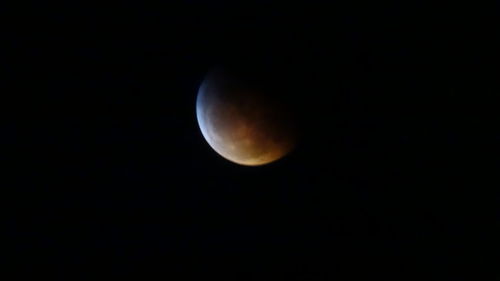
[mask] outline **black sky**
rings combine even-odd
[[[3,11],[8,22],[3,42],[2,113],[1,159],[6,164],[0,185],[6,193],[6,226],[9,268],[18,276],[7,280],[32,280],[46,276],[54,280],[463,280],[478,276],[473,263],[488,264],[485,226],[475,212],[483,206],[484,192],[469,166],[482,137],[469,131],[476,128],[472,116],[488,113],[476,108],[477,95],[496,93],[498,79],[489,72],[496,33],[492,31],[495,8],[401,1],[383,4],[341,0],[330,4],[281,4],[255,0],[252,4],[196,1],[168,4],[124,1],[115,5],[70,2],[56,5],[40,3],[20,8],[6,7]],[[235,165],[218,156],[203,139],[195,117],[195,101],[198,88],[208,70],[217,65],[232,65],[266,75],[268,85],[282,94],[281,98],[295,107],[302,135],[299,147],[286,158],[267,166],[250,168]]]

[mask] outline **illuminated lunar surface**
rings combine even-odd
[[[211,147],[224,158],[241,165],[256,166],[271,163],[283,157],[293,148],[295,141],[294,132],[291,128],[286,110],[280,107],[280,103],[269,98],[255,90],[251,90],[236,79],[221,72],[213,72],[208,74],[200,87],[196,103],[196,110],[199,126],[204,137]]]

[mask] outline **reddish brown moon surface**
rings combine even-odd
[[[273,99],[259,91],[251,89],[236,78],[221,71],[211,71],[201,84],[196,101],[196,109],[199,126],[204,137],[211,147],[219,154],[226,159],[241,165],[256,166],[267,164],[276,161],[289,153],[295,144],[295,136],[291,120],[287,111],[278,100]]]

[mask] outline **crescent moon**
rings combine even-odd
[[[211,147],[220,155],[228,160],[241,165],[250,166],[258,166],[273,162],[283,157],[291,151],[295,143],[295,138],[287,119],[287,114],[278,104],[257,91],[251,90],[229,75],[219,72],[210,72],[200,86],[196,102],[196,111],[198,123],[203,136]]]

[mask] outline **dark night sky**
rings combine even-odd
[[[477,95],[498,92],[490,67],[495,34],[491,31],[496,8],[392,1],[384,4],[341,1],[328,5],[271,4],[267,1],[233,4],[216,1],[187,1],[175,4],[148,4],[128,1],[108,6],[73,1],[57,5],[41,4],[3,9],[8,23],[3,39],[2,65],[6,74],[2,78],[1,158],[6,164],[0,184],[6,193],[6,226],[9,268],[17,274],[12,280],[33,280],[46,276],[53,280],[212,280],[464,280],[477,275],[472,263],[488,264],[485,224],[477,217],[486,195],[469,167],[481,143],[472,116],[488,114],[475,108]],[[215,65],[235,65],[272,78],[265,82],[295,108],[302,136],[298,149],[280,161],[263,167],[241,167],[223,159],[210,148],[201,135],[195,116],[195,95],[204,76]]]

